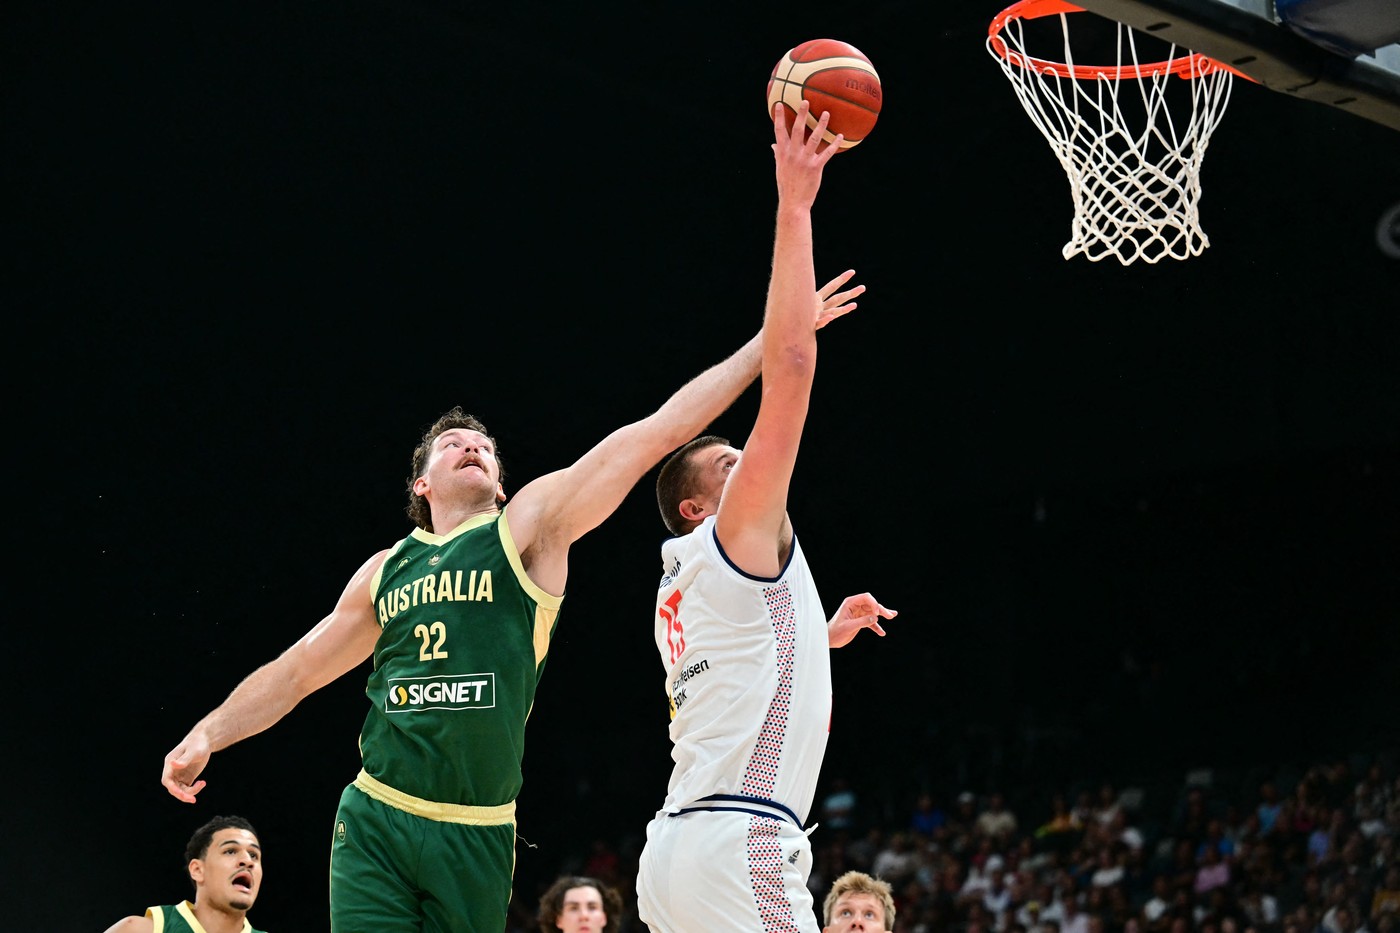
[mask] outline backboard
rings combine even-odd
[[[1400,131],[1400,0],[1073,0],[1082,8],[1223,62],[1271,90],[1332,106]]]

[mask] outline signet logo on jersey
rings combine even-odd
[[[495,673],[472,674],[438,677],[390,678],[385,703],[385,713],[405,713],[426,710],[459,710],[489,708],[495,707]]]

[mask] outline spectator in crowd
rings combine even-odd
[[[1227,885],[1231,881],[1230,863],[1213,843],[1207,843],[1199,861],[1199,866],[1193,878],[1193,890],[1199,898],[1217,888]]]
[[[1344,880],[1337,879],[1325,887],[1325,902],[1318,922],[1324,933],[1350,933],[1340,929],[1340,925],[1337,920],[1338,911],[1349,907],[1347,885]]]
[[[964,789],[956,798],[953,809],[948,815],[946,826],[950,848],[956,853],[964,853],[972,844],[972,837],[978,813],[976,796],[970,791]]]
[[[1369,921],[1375,925],[1384,914],[1400,915],[1400,861],[1389,865],[1386,869],[1381,883],[1376,886],[1370,902]]]
[[[1219,929],[1228,923],[1238,926],[1238,909],[1227,886],[1220,886],[1210,890],[1203,898],[1199,898],[1195,914],[1198,930],[1208,923]]]
[[[908,833],[897,831],[890,834],[886,843],[876,854],[871,864],[871,873],[895,886],[900,886],[913,875],[916,867],[916,854],[910,845]]]
[[[997,931],[1004,931],[1009,917],[1013,893],[1003,867],[998,867],[990,873],[988,884],[982,893],[982,906],[987,913],[990,926]]]
[[[1292,886],[1293,890],[1287,910],[1291,913],[1304,912],[1308,921],[1308,931],[1312,930],[1321,916],[1330,906],[1319,873],[1312,869],[1308,869],[1302,872],[1300,881]]]
[[[1075,796],[1075,802],[1071,809],[1072,817],[1082,826],[1088,826],[1093,822],[1094,806],[1094,795],[1087,789],[1080,789]]]
[[[895,928],[896,908],[890,883],[862,872],[852,871],[844,874],[833,884],[823,903],[823,933],[874,933],[878,931],[889,933]]]
[[[540,933],[553,933],[557,930],[566,933],[617,933],[623,912],[623,898],[616,888],[594,877],[566,875],[556,879],[540,898],[537,914],[537,920]]]
[[[1179,841],[1183,840],[1189,842],[1193,850],[1205,840],[1209,820],[1209,816],[1205,792],[1201,786],[1192,786],[1187,788],[1176,815],[1172,829],[1172,836]]]
[[[1305,851],[1308,864],[1313,867],[1324,868],[1327,862],[1332,856],[1334,835],[1333,813],[1337,812],[1340,816],[1340,811],[1333,811],[1325,805],[1319,805],[1313,808],[1314,823],[1305,838]]]
[[[1016,847],[1012,850],[1016,856],[1016,872],[1027,873],[1032,880],[1041,873],[1050,869],[1056,863],[1057,852],[1051,846],[1041,846],[1032,834],[1018,835]]]
[[[1028,933],[1044,933],[1044,923],[1042,919],[1042,903],[1039,899],[1031,898],[1018,907],[1014,915],[1013,925],[1023,929]]]
[[[1389,794],[1383,771],[1379,763],[1372,763],[1355,786],[1352,796],[1352,817],[1359,830],[1368,838],[1374,838],[1386,829],[1385,817]]]
[[[1140,914],[1145,930],[1149,933],[1165,933],[1170,923],[1169,912],[1174,899],[1169,876],[1165,874],[1158,874],[1153,879],[1151,896],[1141,907]]]
[[[927,792],[922,792],[918,795],[909,823],[909,831],[921,837],[933,839],[946,824],[948,814],[937,804],[933,795]]]
[[[1095,857],[1096,865],[1089,879],[1089,884],[1096,888],[1114,887],[1123,884],[1125,877],[1123,846],[1101,845],[1096,851]]]
[[[1400,864],[1400,846],[1396,846],[1400,838],[1400,812],[1397,812],[1394,819],[1387,821],[1387,830],[1368,842],[1371,851],[1367,860],[1367,873],[1383,879],[1387,865]]]
[[[1280,914],[1277,898],[1257,882],[1252,880],[1245,885],[1239,900],[1239,906],[1246,923],[1257,931],[1274,930],[1279,922]]]
[[[853,828],[858,799],[855,791],[845,777],[837,776],[823,799],[821,809],[821,821],[827,828],[836,830]]]
[[[1064,893],[1060,901],[1062,915],[1059,922],[1062,933],[1090,933],[1088,914],[1081,909],[1077,893],[1072,890]]]
[[[1204,859],[1208,847],[1214,847],[1218,855],[1223,859],[1228,860],[1235,854],[1235,841],[1226,834],[1226,824],[1222,818],[1212,817],[1206,821],[1204,838],[1200,842],[1197,848],[1196,856],[1198,860]]]
[[[884,829],[878,825],[871,825],[862,835],[851,838],[846,847],[848,858],[852,868],[873,872],[875,859],[886,846]]]
[[[1168,842],[1171,846],[1170,860],[1163,870],[1169,875],[1173,889],[1192,890],[1199,867],[1192,840],[1185,838],[1176,838]]]
[[[1272,781],[1265,781],[1259,785],[1258,800],[1255,806],[1255,814],[1258,819],[1260,835],[1267,835],[1273,832],[1282,807],[1277,785]]]
[[[1101,826],[1108,826],[1122,810],[1122,808],[1116,789],[1112,782],[1104,782],[1100,785],[1093,807],[1092,814],[1093,820]]]
[[[1349,903],[1343,903],[1336,906],[1330,913],[1330,917],[1325,917],[1320,927],[1328,933],[1362,933],[1364,925],[1358,922],[1356,912]]]
[[[998,842],[1008,841],[1018,828],[1017,816],[1007,807],[1003,792],[995,790],[989,794],[987,806],[977,816],[974,826],[975,831],[986,837]]]
[[[975,902],[980,903],[986,890],[990,887],[993,875],[1004,872],[1005,864],[1003,857],[997,854],[991,854],[979,865],[975,859],[971,861],[959,893],[959,903],[964,905]]]
[[[1055,792],[1051,798],[1049,815],[1043,823],[1034,830],[1034,837],[1048,844],[1058,846],[1061,840],[1076,839],[1084,831],[1084,826],[1069,805],[1066,796],[1063,792]]]
[[[879,857],[882,869],[899,873],[896,834],[903,834],[914,867],[891,890],[900,919],[893,933],[1069,933],[1065,928],[1104,933],[1400,933],[1400,860],[1396,854],[1400,814],[1392,808],[1381,830],[1369,835],[1361,831],[1349,796],[1335,803],[1337,772],[1334,763],[1324,762],[1306,770],[1313,775],[1299,794],[1298,781],[1282,771],[1278,784],[1291,790],[1281,800],[1274,834],[1261,832],[1255,799],[1247,792],[1229,800],[1224,780],[1182,788],[1177,808],[1150,807],[1151,795],[1132,814],[1142,821],[1130,845],[1119,829],[1127,811],[1122,806],[1106,824],[1092,818],[1075,850],[1061,856],[1039,830],[996,840],[977,829],[973,816],[962,848],[950,845],[957,805],[950,811],[942,833],[932,838],[916,834],[910,826],[871,824],[864,871]],[[817,902],[868,839],[834,838],[818,852],[812,890]],[[1315,825],[1323,813],[1334,853],[1321,862],[1310,855],[1299,825]],[[1205,816],[1199,835],[1179,836],[1176,818],[1194,810]],[[1068,812],[1066,791],[1040,787],[1053,812]],[[1378,771],[1357,769],[1371,782],[1391,792],[1390,764]],[[1312,823],[1294,818],[1299,807],[1313,808]],[[966,803],[976,804],[976,787],[966,790]]]

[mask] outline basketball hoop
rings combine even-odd
[[[1081,253],[1093,262],[1114,255],[1126,266],[1139,259],[1152,264],[1165,257],[1184,259],[1199,255],[1210,244],[1199,220],[1200,171],[1207,144],[1226,107],[1236,71],[1215,60],[1137,32],[1120,22],[1111,38],[1114,65],[1077,65],[1067,14],[1087,11],[1063,0],[1021,0],[996,15],[989,28],[987,47],[1010,81],[1028,115],[1047,140],[1070,180],[1074,209],[1071,237],[1061,250],[1065,260]],[[1058,40],[1051,29],[1030,38],[1061,43],[1063,62],[1051,61],[1028,52],[1028,21],[1058,17]],[[1160,61],[1141,63],[1138,47],[1141,42],[1160,44],[1166,50]],[[1176,87],[1169,86],[1172,75],[1186,80]],[[1084,46],[1083,36],[1076,36],[1076,47]]]

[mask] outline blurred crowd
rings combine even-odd
[[[817,905],[840,874],[854,868],[891,882],[899,911],[894,933],[1400,933],[1400,756],[1390,750],[1294,766],[1259,768],[1224,775],[1205,768],[1187,774],[1175,785],[1072,784],[1062,788],[965,788],[943,798],[932,792],[915,792],[903,814],[862,806],[860,775],[833,776],[819,793],[810,885]],[[620,933],[644,933],[631,904],[636,844],[596,839],[562,868],[613,882],[629,901]],[[535,930],[532,891],[520,890],[508,933]]]

